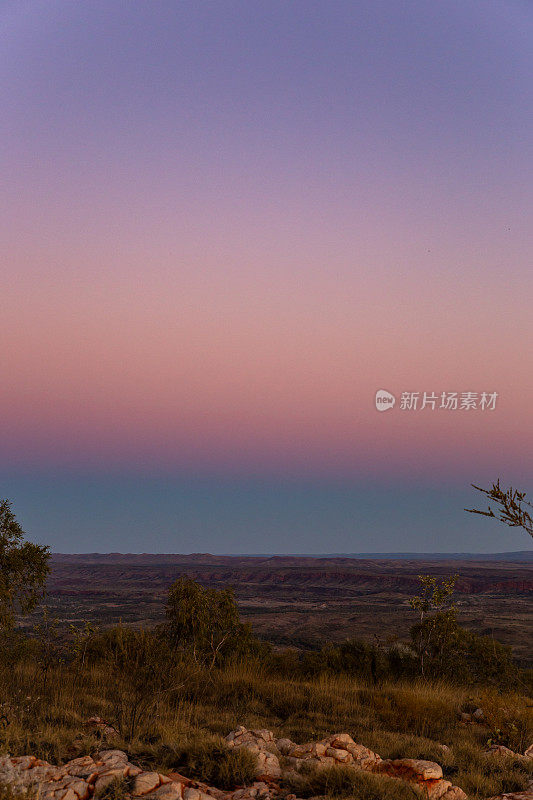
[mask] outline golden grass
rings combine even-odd
[[[162,769],[191,765],[195,751],[198,767],[190,767],[200,779],[208,777],[210,758],[199,755],[199,742],[224,735],[240,724],[268,729],[299,742],[319,739],[334,732],[349,732],[355,740],[378,752],[383,757],[416,757],[436,761],[443,766],[445,776],[475,798],[524,789],[533,769],[533,760],[527,764],[524,760],[487,757],[483,751],[496,730],[499,741],[521,754],[533,741],[532,700],[518,694],[504,694],[488,688],[472,689],[414,681],[371,686],[345,676],[321,676],[312,681],[268,674],[259,663],[236,664],[212,673],[184,666],[176,666],[163,691],[145,695],[105,664],[86,667],[81,671],[66,665],[56,666],[49,674],[45,686],[38,666],[33,662],[0,667],[0,715],[6,721],[0,728],[0,751],[16,755],[31,753],[58,764],[82,754],[93,753],[107,743],[86,732],[83,722],[94,714],[121,728],[119,740],[111,743],[126,750],[132,759],[146,767]],[[459,720],[459,710],[480,705],[488,719],[484,725],[466,725]],[[364,785],[354,797],[371,798],[374,785]],[[131,726],[131,706],[138,710]],[[226,785],[232,780],[230,770]]]

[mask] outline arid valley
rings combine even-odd
[[[523,666],[531,666],[533,654],[533,559],[530,552],[496,556],[375,558],[280,556],[242,556],[123,554],[53,555],[47,602],[52,615],[64,625],[88,619],[102,627],[121,622],[128,625],[154,625],[163,621],[165,596],[171,583],[182,575],[187,575],[207,586],[234,586],[242,619],[252,623],[255,634],[281,647],[319,647],[328,641],[337,642],[354,637],[385,644],[408,638],[408,631],[415,618],[408,601],[418,590],[420,574],[457,575],[456,597],[460,623],[480,634],[492,636],[504,643],[512,645],[515,656]]]

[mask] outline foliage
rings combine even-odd
[[[24,541],[25,534],[12,511],[10,502],[6,499],[0,502],[0,629],[13,627],[17,614],[25,615],[33,611],[44,594],[46,579],[49,569],[49,548]]]
[[[425,647],[425,676],[435,679],[446,679],[454,682],[459,681],[465,685],[482,683],[508,688],[516,685],[518,678],[518,671],[513,661],[511,648],[490,637],[478,635],[458,625],[456,619],[447,615],[437,615],[432,619],[428,619],[412,627],[411,634],[416,650],[420,651],[421,647]]]
[[[309,667],[308,673],[325,668],[335,673],[345,673],[369,680],[375,683],[390,676],[390,664],[387,657],[387,651],[377,645],[351,638],[337,645],[330,645],[325,647],[317,654],[307,654],[304,658]]]
[[[487,683],[509,688],[517,683],[518,671],[513,662],[511,648],[487,636],[481,636],[465,629],[458,624],[453,596],[457,575],[439,582],[435,576],[420,576],[423,591],[409,602],[411,607],[419,613],[419,622],[410,629],[412,643],[418,656],[422,677],[441,678],[453,681],[459,680],[464,684]]]
[[[72,639],[71,649],[74,660],[80,666],[84,665],[90,643],[93,638],[98,631],[98,628],[86,619],[82,627],[71,624],[69,628]]]
[[[40,666],[43,686],[45,689],[50,669],[56,664],[61,663],[64,659],[64,654],[58,638],[58,628],[59,622],[57,618],[52,618],[47,607],[43,607],[42,611],[40,621],[33,626],[33,634],[37,645],[36,656],[36,663]]]
[[[107,669],[114,687],[114,700],[109,722],[118,729],[125,740],[129,742],[138,734],[140,729],[149,727],[157,711],[157,707],[164,695],[179,689],[179,685],[173,681],[172,662],[172,653],[165,639],[156,632],[129,629],[119,625],[98,635],[94,635],[84,645],[86,663],[100,663]]]
[[[213,667],[225,662],[229,656],[245,652],[253,645],[250,625],[241,624],[233,590],[229,588],[217,589],[204,587],[188,577],[181,577],[170,588],[166,606],[167,628],[172,643],[177,647],[187,651],[195,663]]]
[[[457,576],[453,576],[447,579],[443,579],[439,582],[435,576],[427,575],[420,575],[421,593],[409,601],[411,608],[419,613],[419,623],[412,638],[418,655],[421,673],[424,678],[428,667],[428,659],[432,660],[432,655],[442,652],[445,648],[450,629],[455,625],[455,607],[452,601]]]
[[[489,489],[484,489],[473,484],[472,487],[484,494],[492,503],[496,505],[496,514],[490,504],[487,511],[472,509],[464,509],[470,513],[474,513],[489,517],[495,518],[511,527],[520,527],[533,537],[533,519],[525,507],[533,508],[532,504],[526,500],[526,493],[517,490],[512,487],[508,489],[502,489],[499,480]]]

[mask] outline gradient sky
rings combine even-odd
[[[487,483],[498,477],[533,491],[533,113],[533,12],[530,2],[383,0],[102,1],[4,0],[0,4],[0,496],[9,496],[30,537],[61,551],[270,552],[481,551],[527,549],[529,537],[463,513],[475,499],[469,482]],[[495,411],[375,411],[374,396],[379,387],[392,391],[497,391]]]

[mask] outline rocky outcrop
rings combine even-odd
[[[285,738],[275,739],[271,731],[249,730],[241,726],[230,733],[226,739],[230,747],[245,747],[252,752],[264,755],[267,764],[269,759],[274,759],[272,773],[265,772],[266,778],[277,778],[280,774],[279,758],[283,756],[288,769],[298,773],[306,766],[314,765],[318,768],[327,766],[340,765],[384,775],[406,782],[418,789],[430,800],[466,800],[466,793],[443,778],[442,768],[435,762],[409,759],[382,760],[380,756],[362,745],[357,743],[346,733],[332,735],[318,742],[311,742],[299,745]]]
[[[229,792],[205,785],[175,772],[168,775],[143,770],[128,760],[127,754],[119,750],[105,750],[94,755],[77,758],[62,766],[55,766],[30,755],[21,757],[0,756],[0,785],[9,785],[14,796],[26,796],[40,800],[90,800],[99,796],[111,782],[118,779],[123,781],[124,798],[151,800],[271,800],[282,797],[286,800],[298,800],[282,788],[284,780],[298,775],[309,767],[321,768],[334,765],[363,770],[406,782],[429,800],[466,800],[465,793],[443,777],[442,769],[436,762],[414,759],[383,759],[377,754],[355,741],[346,733],[332,735],[317,742],[297,744],[286,738],[277,738],[269,730],[248,730],[242,726],[229,733],[226,739],[229,748],[245,748],[257,756],[256,780],[251,786],[241,787]],[[525,792],[502,794],[489,800],[533,800],[533,784]],[[517,755],[500,747],[492,750],[495,755]],[[526,750],[522,758],[533,758],[533,745]]]
[[[430,800],[466,800],[466,795],[463,790],[443,778],[442,768],[434,762],[412,759],[383,760],[373,771],[395,778],[403,780],[422,791],[422,795]]]
[[[512,750],[504,745],[498,744],[493,744],[487,749],[486,754],[506,757],[510,757],[518,759],[525,759],[523,760],[533,759],[533,745],[529,746],[525,751],[523,755]]]
[[[261,730],[249,731],[241,726],[226,737],[226,742],[230,748],[245,748],[257,756],[257,762],[256,777],[260,780],[265,780],[279,779],[281,776],[281,770],[275,740],[272,732],[267,730]]]
[[[87,756],[75,759],[60,767],[55,766],[31,756],[12,758],[6,756],[0,757],[0,783],[9,785],[14,795],[26,795],[44,800],[86,800],[102,792],[108,784],[117,779],[128,779],[129,794],[134,798],[153,798],[153,800],[201,800],[209,795],[199,794],[193,789],[156,772],[145,772],[139,767],[129,762],[126,754],[118,750],[108,750],[97,754],[94,758]]]

